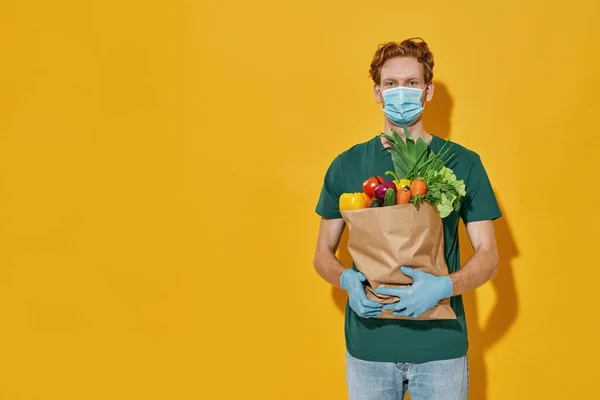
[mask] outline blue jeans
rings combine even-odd
[[[467,400],[469,380],[468,360],[466,356],[460,358],[420,363],[402,363],[365,361],[353,357],[346,352],[346,379],[349,396],[349,400],[403,400],[407,389],[412,400]]]

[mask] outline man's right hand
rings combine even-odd
[[[357,272],[352,269],[347,269],[341,274],[340,281],[341,285],[348,293],[350,306],[360,317],[367,318],[373,318],[382,313],[382,304],[369,299],[366,295],[363,283],[367,280],[365,276],[362,272]]]

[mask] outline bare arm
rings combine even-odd
[[[474,250],[474,254],[464,266],[458,271],[450,275],[453,285],[453,297],[475,289],[482,285],[494,277],[497,271],[498,263],[498,253],[493,223],[491,220],[466,223],[466,228],[471,244]]]
[[[331,219],[321,218],[317,243],[314,259],[314,266],[317,273],[324,279],[332,285],[336,287],[341,287],[340,282],[340,276],[346,269],[339,261],[336,256],[337,249],[342,234],[346,224],[342,218],[336,219]]]

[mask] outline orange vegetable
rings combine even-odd
[[[416,196],[417,194],[423,196],[427,193],[427,187],[425,183],[422,179],[415,179],[412,183],[410,189],[412,196]]]
[[[410,202],[411,197],[411,193],[408,189],[404,188],[397,192],[397,204],[406,204]]]
[[[370,197],[367,201],[365,207],[366,208],[370,208],[371,204],[374,199],[374,197]]]

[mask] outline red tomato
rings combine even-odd
[[[382,183],[384,182],[384,179],[380,176],[373,175],[373,177],[369,178],[363,182],[362,187],[365,194],[371,198],[373,197],[375,189]]]

